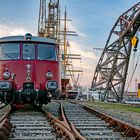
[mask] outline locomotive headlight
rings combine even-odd
[[[12,87],[12,84],[8,81],[0,81],[0,90],[5,91],[10,91]]]
[[[46,83],[46,86],[47,90],[52,91],[56,90],[58,87],[58,83],[55,81],[51,81],[53,80],[49,81]]]
[[[3,74],[3,78],[6,80],[10,79],[11,75],[9,71],[5,71]]]
[[[49,71],[46,73],[47,80],[48,79],[52,79],[53,77],[53,73]]]

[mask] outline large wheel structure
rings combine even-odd
[[[96,89],[103,91],[103,98],[101,99],[105,100],[109,98],[110,96],[113,97],[119,101],[122,101],[123,97],[124,90],[127,74],[129,62],[132,46],[131,40],[139,29],[140,25],[140,3],[138,3],[121,15],[117,20],[110,33],[106,44],[102,54],[97,65],[94,75],[91,88],[94,90]]]

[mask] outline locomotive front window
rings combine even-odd
[[[56,61],[57,60],[57,56],[56,47],[54,45],[46,44],[38,44],[38,59],[41,60],[45,60]]]
[[[0,46],[0,60],[16,60],[20,58],[20,44],[18,43],[1,43]]]
[[[35,45],[30,43],[24,43],[22,46],[22,58],[25,60],[31,60],[35,59]]]

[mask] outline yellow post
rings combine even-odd
[[[140,98],[140,82],[138,85],[138,98]]]

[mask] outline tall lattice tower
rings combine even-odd
[[[59,18],[60,20],[59,15],[60,11],[59,6],[59,0],[50,0],[49,4],[48,5],[48,19],[46,21],[46,29],[47,33],[46,31],[46,36],[49,37],[58,39],[59,22]]]
[[[39,14],[38,27],[38,36],[42,37],[46,37],[46,0],[40,0],[40,5]]]
[[[55,38],[58,40],[60,38],[58,37],[59,31],[59,23],[60,23],[59,21],[60,17],[58,16],[60,16],[59,12],[60,14],[59,4],[59,0],[50,0],[48,6],[48,15],[46,15],[46,0],[40,0],[40,7],[39,14],[38,29],[38,36],[44,37]]]
[[[129,63],[132,45],[133,46],[132,42],[133,38],[136,40],[135,37],[137,31],[139,31],[140,25],[140,1],[139,3],[135,5],[120,16],[117,20],[110,33],[106,44],[102,54],[97,65],[94,75],[91,88],[94,90],[100,90],[102,96],[103,96],[102,100],[107,100],[111,97],[113,97],[119,101],[122,101],[125,85],[127,74]],[[136,48],[133,49],[136,50]],[[134,46],[135,47],[138,45]]]

